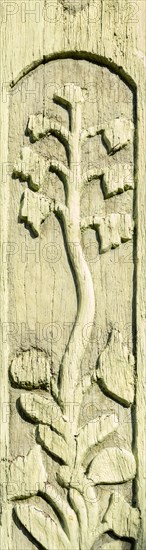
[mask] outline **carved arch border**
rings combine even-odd
[[[138,365],[140,361],[140,352],[141,354],[140,344],[138,347],[138,337],[137,332],[138,320],[141,314],[140,303],[136,296],[139,288],[139,295],[141,295],[140,284],[140,276],[137,269],[138,249],[138,233],[137,218],[139,203],[138,197],[140,193],[138,184],[140,171],[140,152],[138,146],[138,102],[137,83],[126,70],[126,69],[121,66],[116,64],[113,60],[101,55],[83,50],[79,51],[68,50],[64,52],[59,51],[54,53],[51,53],[35,60],[20,71],[18,75],[14,79],[9,82],[9,91],[11,92],[20,81],[41,65],[46,64],[52,61],[67,59],[84,60],[96,65],[104,67],[115,74],[117,74],[120,78],[131,90],[133,94],[133,114],[135,130],[134,143],[134,165],[135,175],[134,179],[135,183],[135,189],[134,208],[136,216],[134,247],[134,277],[133,286],[136,285],[136,293],[133,294],[134,300],[134,308],[136,339],[135,349],[136,355],[136,377],[138,374]],[[141,397],[140,390],[140,386],[144,377],[142,370],[140,366],[140,373],[137,380],[138,390],[136,386],[136,400],[138,411],[133,408],[135,446],[135,452],[137,459],[137,465],[138,469],[137,476],[135,483],[135,489],[134,494],[136,501],[136,505],[141,508],[143,504],[142,498],[145,486],[145,481],[142,476],[143,472],[142,463],[143,457],[138,453],[138,449],[141,443],[142,449],[143,451],[144,447],[143,441],[144,437],[143,431],[140,425],[140,417],[141,405],[140,401]],[[142,531],[140,538],[134,546],[138,550],[143,538]]]
[[[105,56],[98,55],[98,54],[82,50],[74,52],[73,50],[68,50],[64,52],[56,52],[45,55],[41,58],[33,61],[30,65],[28,65],[9,83],[10,89],[14,88],[17,83],[23,78],[28,75],[32,71],[33,71],[39,66],[55,60],[67,59],[84,60],[100,66],[103,66],[107,68],[112,72],[118,75],[125,83],[127,85],[131,88],[135,97],[135,106],[137,106],[137,84],[130,75],[123,67],[116,64],[113,60],[108,58]],[[135,113],[137,111],[135,108]]]

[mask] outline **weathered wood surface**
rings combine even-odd
[[[36,548],[50,550],[99,550],[144,550],[146,542],[145,521],[145,462],[144,458],[145,416],[145,340],[144,309],[145,227],[144,146],[145,136],[144,115],[145,111],[144,82],[144,28],[145,2],[119,0],[77,1],[72,4],[66,0],[28,2],[0,2],[1,28],[1,250],[1,324],[2,328],[1,347],[1,550],[32,550]]]

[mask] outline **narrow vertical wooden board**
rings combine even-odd
[[[144,32],[145,1],[117,0],[91,0],[28,1],[0,2],[1,42],[1,301],[1,529],[1,550],[42,550],[82,550],[101,549],[144,550],[146,542],[145,519],[145,313],[144,307],[145,233],[145,169],[144,154],[145,132],[145,65]]]

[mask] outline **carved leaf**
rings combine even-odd
[[[71,488],[69,493],[70,499],[75,510],[77,514],[80,530],[80,546],[81,550],[91,550],[92,547],[96,539],[100,539],[100,536],[107,531],[107,527],[106,523],[103,524],[99,519],[99,501],[97,496],[95,492],[95,487],[91,486],[85,477],[83,479],[83,488],[79,490],[75,488]]]
[[[123,483],[134,478],[136,473],[136,467],[135,460],[133,454],[129,451],[122,449],[114,447],[110,447],[100,451],[96,457],[92,461],[90,466],[88,475],[88,479],[92,480],[96,484],[103,483],[110,484]]]
[[[140,517],[139,510],[131,506],[126,502],[124,498],[119,495],[119,493],[115,493],[111,496],[109,506],[103,520],[107,525],[108,530],[112,530],[117,536],[121,537],[125,537],[137,540],[140,521]]]
[[[38,395],[31,393],[27,393],[29,394],[23,393],[25,394],[21,394],[20,401],[20,405],[23,411],[26,415],[29,418],[33,421],[39,423],[46,424],[51,427],[64,437],[67,442],[70,436],[70,432],[69,427],[67,423],[64,419],[60,408],[55,402],[51,395],[47,397]]]
[[[107,523],[101,523],[101,520],[99,518],[99,499],[94,487],[84,474],[82,476],[81,471],[74,471],[72,480],[71,481],[71,488],[69,493],[71,500],[73,506],[76,511],[79,523],[81,536],[80,542],[81,550],[91,550],[92,547],[96,539],[100,539],[100,536],[107,531]]]
[[[132,122],[126,118],[124,117],[120,117],[110,121],[108,125],[105,129],[103,133],[103,140],[108,148],[108,152],[118,151],[126,145],[133,140],[133,136],[134,126]]]
[[[38,442],[50,453],[58,459],[58,458],[62,460],[64,464],[68,465],[73,464],[75,456],[75,443],[70,449],[68,446],[62,437],[62,436],[51,430],[48,426],[41,425],[38,427],[37,438]]]
[[[18,387],[25,388],[35,388],[44,387],[48,389],[50,386],[50,363],[48,357],[42,352],[33,348],[28,351],[22,353],[14,357],[12,362],[10,371],[11,377],[13,381]]]
[[[48,216],[51,211],[51,207],[52,203],[48,198],[39,193],[35,194],[30,189],[26,189],[23,194],[22,197],[20,205],[20,212],[19,214],[21,219],[27,222],[32,228],[35,235],[38,236],[40,232],[40,228],[42,221],[44,221]]]
[[[45,550],[57,550],[55,549],[64,550],[72,550],[70,542],[64,531],[59,523],[56,517],[56,522],[44,512],[37,508],[30,505],[16,504],[15,511],[20,521],[25,528],[34,538],[38,542],[42,545]]]
[[[60,215],[64,220],[64,218],[68,219],[68,209],[65,205],[50,199],[44,195],[40,193],[34,193],[29,189],[25,189],[25,190],[21,198],[20,209],[19,215],[21,220],[27,221],[27,224],[31,226],[35,236],[39,235],[41,227],[41,223],[48,217],[50,213],[55,212]],[[56,169],[57,172],[57,167]],[[56,165],[57,166],[57,162]]]
[[[95,179],[97,179],[101,177],[103,173],[103,171],[100,171],[98,167],[96,168],[90,169],[86,172],[83,175],[82,185],[86,184],[91,181]]]
[[[96,215],[94,216],[89,216],[81,219],[80,225],[81,229],[86,229],[84,228],[92,227],[97,230],[98,230],[98,228],[102,220],[102,218]]]
[[[61,181],[63,181],[66,186],[67,188],[68,186],[68,180],[70,173],[69,169],[60,161],[57,161],[54,157],[54,159],[52,158],[50,162],[50,171],[54,172],[55,173],[60,177]]]
[[[76,514],[68,502],[62,495],[56,487],[49,484],[45,484],[45,490],[41,492],[41,493],[49,503],[53,505],[53,506],[60,518],[65,532],[68,537],[72,542],[73,547],[75,547],[75,545],[78,539],[78,527],[79,527],[77,518]]]
[[[77,438],[77,443],[78,459],[82,463],[83,459],[85,458],[85,454],[93,447],[97,445],[97,443],[102,442],[107,436],[118,428],[118,417],[114,414],[108,415],[103,415],[92,421],[87,423],[84,427],[80,429],[80,432]],[[92,455],[90,452],[90,462],[92,459]]]
[[[40,113],[36,115],[31,115],[28,122],[28,126],[27,128],[28,132],[31,136],[32,139],[33,137],[33,141],[37,141],[41,138],[45,136],[47,134],[51,134],[58,138],[62,139],[62,143],[63,141],[67,145],[70,138],[69,133],[65,127],[60,123],[56,120],[47,118],[48,117],[42,116],[44,115]]]
[[[108,125],[105,129],[94,126],[82,131],[81,134],[81,141],[83,142],[89,137],[93,137],[97,135],[101,133],[103,142],[106,146],[109,154],[118,151],[122,148],[126,146],[130,142],[132,142],[133,138],[134,126],[131,121],[124,117],[120,117],[110,121]]]
[[[111,248],[115,248],[121,244],[121,242],[125,242],[132,239],[133,231],[134,226],[132,218],[130,214],[120,214],[112,213],[104,218],[97,216],[92,216],[82,219],[80,225],[81,229],[84,229],[90,227],[94,228],[99,234],[100,242],[100,253],[104,253],[111,249]]]
[[[56,476],[58,482],[60,486],[62,486],[64,488],[69,488],[72,475],[72,471],[68,465],[61,465],[59,469],[59,471],[57,471]]]
[[[112,213],[104,219],[102,219],[98,229],[99,233],[100,240],[101,246],[101,253],[106,252],[112,248],[115,248],[121,244],[121,242],[125,242],[132,239],[133,231],[133,221],[130,214],[122,214]]]
[[[19,457],[12,461],[10,465],[9,473],[8,486],[8,493],[9,499],[29,497],[37,494],[39,490],[43,490],[44,487],[48,477],[42,461],[41,450],[38,445],[35,445],[33,449],[24,457]],[[35,468],[33,467],[35,463]]]
[[[114,398],[118,401],[128,406],[133,403],[134,395],[134,357],[129,351],[126,345],[124,345],[122,336],[120,332],[113,329],[110,340],[105,350],[101,354],[98,363],[97,376],[102,386],[110,396]]]
[[[106,199],[107,198],[108,198],[115,195],[119,193],[121,193],[129,189],[133,189],[134,185],[134,178],[132,166],[127,164],[114,163],[112,166],[108,166],[108,167],[104,169],[104,172],[102,180],[103,191]]]
[[[69,494],[70,500],[73,507],[77,514],[79,524],[80,532],[80,544],[81,548],[86,548],[88,531],[88,518],[87,509],[84,498],[83,497],[76,489],[71,488]]]
[[[32,148],[26,146],[23,147],[15,165],[13,170],[13,174],[17,177],[20,177],[23,181],[27,181],[29,186],[32,190],[36,191],[40,188],[48,174],[49,162],[44,158],[40,155],[33,151]]]
[[[99,498],[93,485],[87,478],[85,475],[80,475],[80,472],[76,477],[74,471],[74,485],[80,485],[79,489],[75,487],[74,488],[77,492],[79,492],[84,501],[87,512],[87,524],[88,526],[86,538],[85,539],[86,529],[86,519],[85,522],[85,529],[84,526],[84,516],[85,512],[83,502],[81,505],[81,500],[74,492],[73,496],[75,500],[74,499],[74,504],[78,509],[78,514],[79,522],[82,522],[83,538],[82,536],[83,545],[81,546],[82,550],[90,550],[97,539],[99,539],[101,535],[107,531],[107,523],[101,523],[101,519],[99,519],[100,513],[100,507]],[[71,480],[71,488],[72,486],[73,480]]]

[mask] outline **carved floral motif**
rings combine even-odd
[[[133,188],[133,174],[127,176],[126,167],[119,166],[118,181],[114,182],[114,172],[110,173],[106,166],[101,166],[100,170],[91,170],[82,174],[81,167],[82,144],[91,137],[100,135],[109,157],[128,145],[133,138],[133,124],[129,125],[124,117],[114,120],[105,128],[92,127],[82,131],[82,105],[84,100],[81,88],[72,84],[65,84],[59,96],[54,95],[54,101],[67,110],[70,118],[70,130],[41,114],[29,117],[27,130],[32,142],[39,141],[46,136],[53,135],[65,146],[69,166],[52,158],[48,166],[46,160],[27,146],[23,148],[14,168],[15,176],[28,182],[28,187],[23,194],[20,207],[20,217],[30,225],[36,237],[40,234],[42,222],[53,212],[63,223],[68,252],[75,276],[78,300],[78,308],[75,323],[62,359],[57,384],[51,376],[48,359],[38,352],[37,363],[41,375],[35,372],[35,367],[29,371],[29,360],[34,365],[34,352],[24,352],[23,356],[14,358],[11,367],[11,381],[19,387],[32,390],[43,387],[47,391],[42,394],[34,391],[22,393],[19,402],[19,407],[25,418],[36,425],[36,445],[24,459],[17,458],[10,468],[10,481],[19,466],[18,492],[11,495],[11,499],[36,495],[40,496],[49,504],[48,515],[31,503],[16,503],[15,512],[25,528],[43,548],[53,550],[91,550],[93,543],[110,530],[118,537],[125,537],[136,540],[139,524],[139,513],[127,503],[117,499],[117,514],[115,514],[115,495],[110,498],[107,511],[101,520],[97,492],[97,484],[118,484],[134,479],[136,471],[135,460],[131,450],[106,445],[106,438],[118,429],[118,418],[113,414],[103,414],[95,419],[94,423],[88,422],[80,428],[78,424],[79,412],[84,397],[80,377],[81,362],[85,353],[85,345],[82,338],[82,328],[87,321],[91,333],[95,311],[95,302],[92,278],[82,249],[81,238],[82,231],[89,227],[93,228],[98,234],[100,242],[100,253],[116,247],[132,238],[133,230],[133,220],[129,214],[118,214],[112,213],[106,217],[95,216],[81,219],[80,202],[82,186],[94,179],[100,179],[103,192],[103,200]],[[125,375],[126,369],[130,369],[130,382],[127,375],[127,393],[120,396],[129,405],[133,400],[133,359],[129,362],[127,349],[122,347],[120,336],[115,345],[109,344],[100,357],[97,372],[97,382],[100,377],[108,392],[112,392],[105,366],[109,360],[109,367],[113,364],[114,374],[113,397],[120,399],[116,378],[116,363],[123,354],[123,364],[121,361],[121,377]],[[55,172],[64,184],[67,204],[52,201],[40,192],[44,179],[48,177],[49,171]],[[46,474],[41,456],[41,447],[51,460],[60,461],[54,486],[50,484]],[[18,493],[22,478],[28,479],[32,475],[32,488],[24,495]],[[73,421],[69,420],[68,403],[79,403],[78,409],[74,408]],[[33,480],[31,453],[35,456],[36,468]],[[132,384],[129,399],[128,394],[129,384]],[[39,485],[36,492],[36,476]],[[120,527],[120,517],[123,521]],[[117,519],[119,513],[119,524]]]

